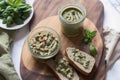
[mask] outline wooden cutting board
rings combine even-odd
[[[34,6],[34,15],[31,21],[30,25],[30,29],[31,29],[37,25],[37,23],[38,23],[42,20],[48,17],[52,16],[57,15],[59,7],[66,2],[71,1],[77,1],[82,3],[85,7],[87,11],[87,18],[88,18],[95,24],[97,28],[99,28],[98,30],[102,32],[101,30],[102,30],[104,15],[104,8],[102,3],[98,0],[35,0],[35,2],[33,6]]]
[[[49,17],[43,20],[34,27],[37,28],[41,26],[46,26],[50,27],[56,31],[60,36],[62,44],[60,45],[62,45],[60,51],[60,53],[65,54],[65,51],[67,47],[73,47],[78,48],[83,51],[88,52],[86,53],[90,54],[89,49],[89,45],[86,45],[82,43],[83,36],[82,34],[83,32],[81,31],[80,35],[76,37],[69,38],[63,35],[63,33],[61,31],[61,24],[59,20],[58,16],[51,16],[53,17]],[[36,76],[37,77],[33,79],[35,80],[40,79],[40,80],[44,77],[41,75],[46,75],[45,79],[42,80],[47,80],[47,76],[48,77],[54,76],[53,77],[51,80],[54,78],[56,78],[52,71],[50,71],[50,69],[47,65],[40,62],[40,60],[35,59],[31,54],[27,44],[27,40],[26,40],[23,47],[22,52],[21,59],[23,64],[21,65],[24,66],[29,72],[28,74],[27,72],[27,76],[29,73],[29,77],[28,76],[27,79],[24,80],[31,80],[28,78],[32,78]],[[99,32],[95,25],[94,26],[93,22],[86,18],[84,22],[82,27],[84,28],[92,31],[95,30],[97,31],[97,33],[92,42],[92,44],[96,47],[98,54],[95,58],[96,60],[95,66],[91,75],[87,76],[82,75],[79,71],[78,73],[80,77],[81,79],[82,80],[88,80],[89,77],[92,80],[96,77],[96,72],[94,72],[98,69],[100,61],[101,61],[102,54],[103,48],[103,42]],[[21,68],[21,73],[22,71],[21,76],[22,74],[24,79],[25,75],[24,73],[26,73],[24,69],[25,68]],[[41,76],[41,78],[37,78],[39,77],[35,75],[34,72],[40,76]],[[30,72],[31,70],[32,72]],[[32,73],[32,75],[30,74]]]
[[[52,80],[56,79],[53,77],[55,76],[50,73],[46,73],[48,74],[44,75],[46,71],[51,72],[51,70],[45,67],[42,67],[42,70],[44,71],[39,72],[39,68],[40,67],[41,69],[41,66],[46,64],[42,64],[40,65],[38,64],[36,65],[37,62],[39,63],[39,62],[32,57],[28,56],[27,55],[27,51],[25,50],[26,48],[27,47],[23,47],[23,50],[22,55],[24,51],[25,54],[26,52],[26,55],[22,56],[21,57],[20,69],[21,75],[23,79],[24,80]],[[34,6],[35,13],[30,25],[31,27],[31,29],[35,27],[39,22],[40,21],[45,18],[49,16],[56,15],[57,13],[58,8],[60,4],[65,2],[68,0],[43,0],[45,1],[41,0],[36,0]],[[90,21],[92,25],[97,27],[99,32],[100,32],[101,37],[102,35],[103,18],[103,7],[102,3],[97,0],[84,0],[79,1],[82,2],[86,8],[87,10],[87,18],[89,18],[88,20]],[[105,76],[105,62],[104,58],[105,54],[104,54],[101,49],[101,57],[100,55],[99,60],[96,66],[97,66],[97,69],[95,73],[91,77],[87,77],[87,79],[85,79],[83,75],[82,76],[83,79],[81,80],[104,80]],[[36,68],[33,66],[30,65],[34,65],[39,66],[39,67]],[[101,48],[103,49],[103,45]],[[27,61],[28,59],[30,61]],[[29,68],[28,68],[29,66],[31,67]],[[43,21],[45,21],[44,19]],[[23,45],[25,46],[25,44]],[[24,61],[23,59],[24,57]],[[27,63],[25,62],[29,62]],[[25,65],[27,64],[27,66]],[[36,72],[37,70],[38,72]],[[49,21],[48,22],[49,24]],[[80,75],[81,77],[81,74]]]

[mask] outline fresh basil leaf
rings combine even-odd
[[[30,12],[31,10],[31,8],[27,8],[27,9],[22,12]]]
[[[6,2],[3,0],[4,1],[0,1],[0,8],[2,8],[2,9],[6,7]]]
[[[21,5],[23,0],[14,0],[14,6],[16,7],[20,5]]]
[[[4,11],[7,12],[9,13],[14,11],[14,8],[10,6],[7,6],[6,10]]]
[[[91,38],[84,38],[84,43],[87,44],[92,41],[89,39]]]
[[[97,31],[92,31],[94,32],[91,32],[92,37],[96,36]]]
[[[7,0],[8,4],[12,5],[13,6],[14,5],[14,1],[12,0]]]
[[[97,31],[92,31],[92,32],[87,29],[84,30],[85,34],[84,40],[83,40],[85,44],[87,44],[92,41],[92,38],[96,35]]]
[[[14,12],[16,13],[20,12],[18,10],[18,8],[14,8]]]
[[[23,23],[30,15],[31,11],[31,7],[28,3],[27,5],[25,0],[0,0],[0,18],[3,19],[3,24],[5,24],[9,27],[10,27],[15,24],[17,25],[22,24],[23,24]]]
[[[4,18],[2,23],[4,24],[8,23],[7,22],[6,18]]]
[[[23,24],[24,21],[22,19],[18,18],[17,19],[16,17],[15,22],[17,25]]]
[[[26,19],[30,16],[29,12],[22,13],[25,14],[20,17],[24,20]]]
[[[8,3],[13,6],[16,7],[22,4],[23,0],[8,0]]]
[[[92,45],[89,46],[89,50],[91,54],[91,55],[95,57],[97,55],[97,51],[95,47]]]
[[[12,23],[13,19],[12,16],[8,16],[7,19],[7,23]]]
[[[0,7],[4,5],[5,3],[5,1],[0,1]]]
[[[7,26],[10,27],[13,21],[13,20],[12,16],[8,16],[7,19]]]

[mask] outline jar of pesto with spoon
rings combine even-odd
[[[62,6],[60,8],[58,12],[59,18],[61,22],[61,26],[62,28],[61,29],[63,33],[64,34],[68,37],[74,37],[78,35],[79,35],[81,30],[80,29],[85,19],[86,15],[86,10],[84,6],[80,3],[74,2],[68,2],[70,3],[66,3]]]

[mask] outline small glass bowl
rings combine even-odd
[[[53,57],[58,53],[61,47],[61,42],[59,34],[54,30],[52,28],[44,26],[42,26],[37,28],[36,28],[30,32],[30,33],[27,38],[27,44],[32,55],[36,58],[42,60],[40,61],[44,61]],[[29,45],[29,42],[31,39],[32,38],[38,33],[42,31],[47,31],[53,34],[58,40],[58,45],[55,51],[54,51],[50,54],[46,56],[41,56],[40,54],[34,53],[31,49]]]
[[[86,16],[86,10],[84,6],[80,3],[74,2],[69,2],[67,3],[66,3],[60,7],[60,9],[58,11],[58,15],[61,22],[62,27],[61,25],[62,29],[61,27],[63,33],[67,36],[69,37],[73,37],[78,35],[80,33],[80,29],[82,25],[84,20],[85,20]],[[74,9],[75,9],[82,13],[82,16],[79,20],[72,22],[67,21],[63,16],[64,11],[68,9],[71,9],[69,8]]]

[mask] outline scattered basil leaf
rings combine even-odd
[[[91,55],[95,57],[97,55],[97,51],[95,47],[92,45],[89,46],[89,50],[91,54]]]
[[[92,37],[96,36],[97,31],[92,31],[91,34]]]
[[[93,37],[96,36],[97,31],[90,31],[86,29],[83,31],[85,32],[85,36],[83,41],[86,45],[87,44],[91,42]]]

